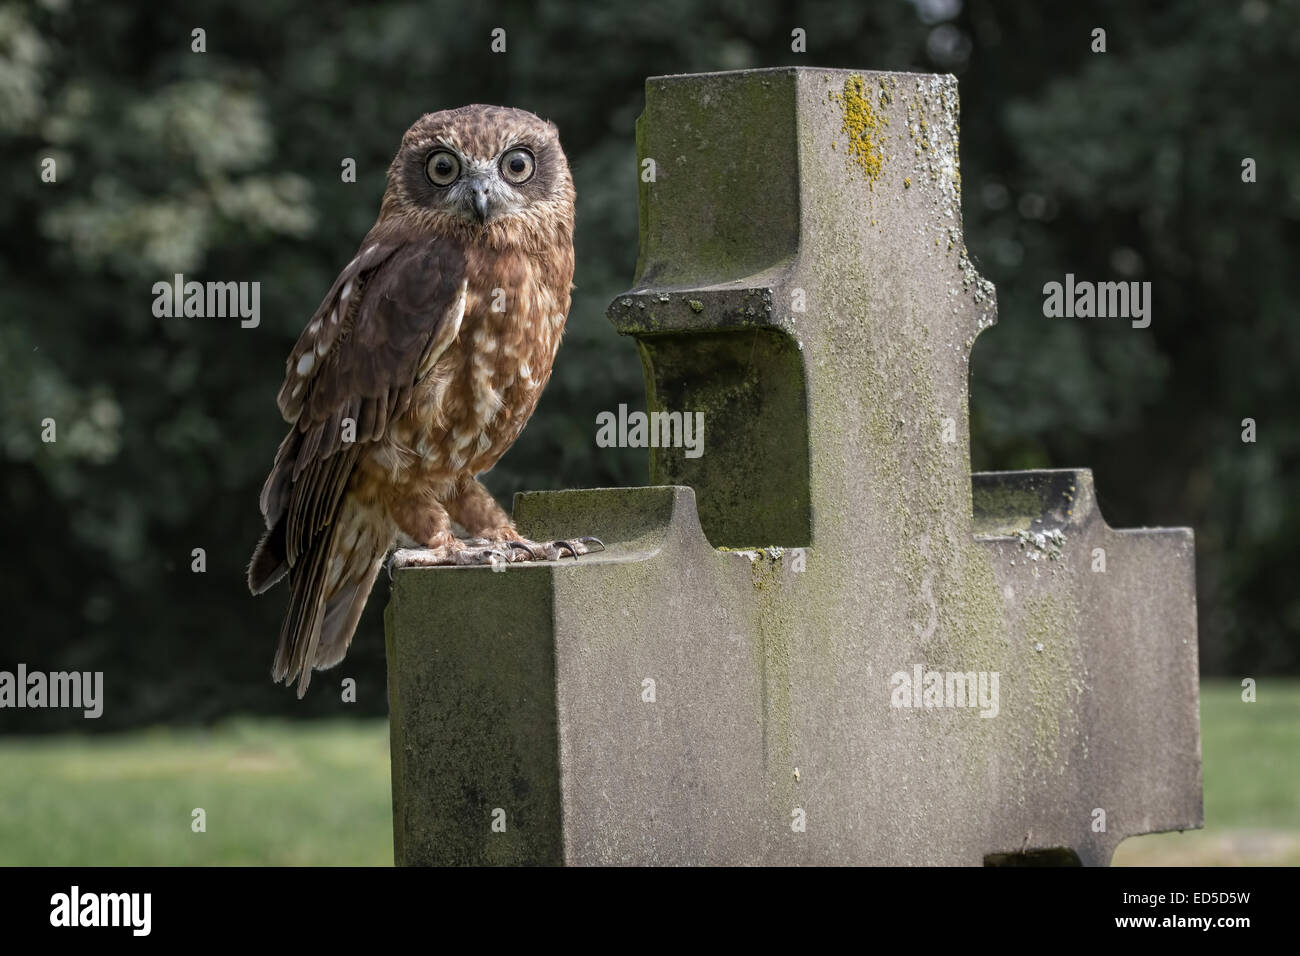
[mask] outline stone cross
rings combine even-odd
[[[1125,836],[1202,825],[1193,538],[1189,529],[1111,530],[1098,510],[1089,470],[970,474],[967,369],[974,338],[995,321],[994,289],[972,268],[961,235],[957,81],[947,76],[784,68],[649,79],[639,128],[640,252],[633,289],[612,302],[609,315],[619,332],[635,337],[644,364],[649,411],[703,413],[703,454],[689,454],[670,430],[650,453],[651,487],[519,494],[514,503],[518,528],[534,540],[593,533],[608,549],[574,562],[398,571],[387,615],[395,844],[398,864],[1007,864],[1041,862],[1105,863]]]

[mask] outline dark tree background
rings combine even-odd
[[[1300,22],[1296,3],[1222,2],[1044,4],[1036,0],[892,0],[884,3],[680,0],[586,8],[555,3],[367,2],[40,3],[0,3],[0,309],[0,418],[4,543],[0,668],[104,670],[108,702],[95,730],[160,721],[203,721],[231,712],[385,712],[381,582],[347,661],[302,702],[268,680],[285,594],[249,598],[243,569],[261,527],[255,497],[284,427],[273,404],[289,346],[375,217],[386,168],[403,131],[421,113],[471,102],[514,104],[555,120],[573,164],[579,196],[577,296],[555,376],[526,434],[487,481],[504,501],[516,490],[645,483],[644,455],[595,448],[596,412],[645,402],[638,358],[602,317],[605,304],[630,281],[636,254],[635,123],[647,75],[793,64],[956,73],[961,80],[965,235],[981,271],[999,287],[1000,324],[979,339],[971,377],[976,468],[1091,466],[1111,525],[1192,525],[1197,534],[1201,661],[1205,673],[1241,676],[1300,671],[1296,477],[1300,388],[1300,148],[1296,101]],[[1152,281],[1153,325],[1042,317],[1042,284],[1071,272],[1082,278]],[[155,319],[151,285],[180,271],[190,280],[261,282],[261,326],[244,330],[237,319]],[[89,725],[67,712],[6,711],[0,730]],[[344,706],[336,690],[338,677],[357,678],[360,702]],[[493,28],[507,30],[507,53],[489,52]],[[1241,182],[1242,158],[1257,160],[1258,183]],[[807,30],[807,54],[790,52],[793,28]],[[1107,53],[1090,52],[1093,28],[1107,30]],[[207,573],[191,573],[191,550],[206,549]],[[206,54],[190,51],[193,28],[206,29]],[[1258,442],[1240,441],[1245,417],[1258,422]],[[57,420],[57,443],[41,442],[44,418]],[[357,183],[341,182],[343,159],[356,159]],[[40,181],[44,158],[56,160],[57,183]]]

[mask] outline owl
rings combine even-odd
[[[556,126],[520,109],[475,105],[424,115],[406,133],[390,168],[377,220],[334,282],[289,355],[277,403],[289,427],[259,498],[266,529],[248,567],[248,587],[257,595],[287,576],[291,595],[271,673],[305,694],[313,669],[326,669],[342,661],[385,557],[402,536],[421,547],[394,553],[393,567],[553,560],[602,548],[594,537],[542,544],[524,539],[477,476],[492,468],[523,430],[550,376],[571,303],[575,190]]]

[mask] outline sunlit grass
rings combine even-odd
[[[120,735],[0,738],[0,865],[392,864],[389,756],[386,721],[323,721],[301,723],[267,720],[232,720],[208,731],[158,729]],[[193,812],[198,807],[206,812],[206,833],[192,831]]]
[[[1300,865],[1300,681],[1260,678],[1255,703],[1243,703],[1239,684],[1216,681],[1203,682],[1201,690],[1202,749],[1205,826],[1204,830],[1130,838],[1115,852],[1115,865]]]

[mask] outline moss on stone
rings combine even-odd
[[[802,357],[792,337],[771,328],[751,329],[638,338],[645,373],[648,411],[677,410],[704,414],[704,454],[688,459],[681,448],[650,448],[650,484],[688,485],[696,489],[700,523],[711,544],[735,547],[755,542],[794,548],[811,544],[811,496],[808,473],[808,425]]]
[[[779,157],[764,147],[772,141],[794,140],[794,79],[735,74],[710,88],[708,95],[681,95],[678,84],[693,88],[697,82],[688,78],[661,85],[652,81],[646,86],[646,108],[637,126],[637,160],[655,159],[657,183],[672,181],[672,188],[656,189],[653,183],[639,182],[640,251],[634,285],[701,286],[739,275],[752,275],[796,253],[798,245],[797,169],[794,157]],[[698,212],[703,207],[715,211],[709,228],[699,228]],[[714,197],[725,194],[736,199],[725,204],[715,203]]]
[[[1020,485],[1003,483],[996,485],[982,484],[976,488],[973,498],[974,529],[976,534],[1003,535],[1029,528],[1030,524],[1042,514],[1043,504],[1041,496],[1033,490]]]
[[[887,113],[872,104],[872,93],[860,75],[852,74],[845,79],[841,93],[831,91],[828,95],[832,102],[838,103],[844,116],[841,131],[847,135],[848,162],[857,165],[872,189],[882,172],[885,161],[883,127],[888,125]],[[883,84],[879,92],[879,106],[889,106],[890,94]]]
[[[1019,639],[1029,646],[1021,649],[1020,660],[1028,656],[1029,664],[1020,683],[1028,688],[1032,699],[1024,716],[1031,724],[1034,755],[1040,766],[1058,764],[1061,757],[1059,750],[1066,724],[1074,722],[1083,688],[1082,671],[1083,664],[1076,645],[1076,613],[1067,596],[1055,593],[1042,593],[1027,597],[1024,602]]]
[[[794,694],[791,669],[792,662],[791,635],[797,633],[796,602],[791,601],[783,584],[786,569],[779,550],[758,549],[750,563],[751,580],[756,603],[754,648],[760,659],[763,693],[765,773],[774,810],[787,813],[794,805],[795,787],[791,772],[794,766],[795,731]]]

